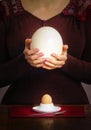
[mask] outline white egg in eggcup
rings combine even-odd
[[[33,110],[37,112],[56,112],[61,110],[61,107],[57,106],[54,105],[52,101],[52,97],[48,94],[46,94],[42,96],[41,102],[39,106],[37,106],[33,107]]]

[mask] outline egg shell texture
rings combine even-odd
[[[30,46],[31,50],[33,48],[37,48],[41,51],[39,52],[43,52],[44,53],[44,57],[49,58],[47,57],[51,57],[51,54],[54,53],[58,54],[58,55],[62,53],[62,47],[63,43],[62,38],[58,31],[52,27],[46,26],[44,27],[42,27],[37,30],[36,30],[31,39],[32,39],[32,41]]]

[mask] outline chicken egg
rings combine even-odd
[[[46,94],[42,96],[41,103],[44,104],[51,104],[52,102],[52,97],[50,95]]]

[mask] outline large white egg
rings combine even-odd
[[[51,57],[51,54],[54,53],[58,54],[58,55],[62,53],[62,50],[63,42],[62,38],[60,34],[57,30],[52,27],[48,26],[43,26],[45,27],[42,27],[37,30],[36,30],[31,39],[32,39],[32,41],[30,46],[31,50],[33,48],[37,48],[41,51],[39,52],[43,52],[44,56],[43,57],[47,58]]]

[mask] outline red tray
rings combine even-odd
[[[23,118],[28,117],[85,117],[85,110],[84,106],[78,105],[80,106],[60,106],[61,108],[60,112],[65,111],[64,113],[60,114],[55,114],[53,113],[49,114],[51,113],[43,114],[36,112],[35,113],[32,109],[32,107],[28,106],[14,106],[10,108],[10,117],[14,118],[15,117],[25,117]]]

